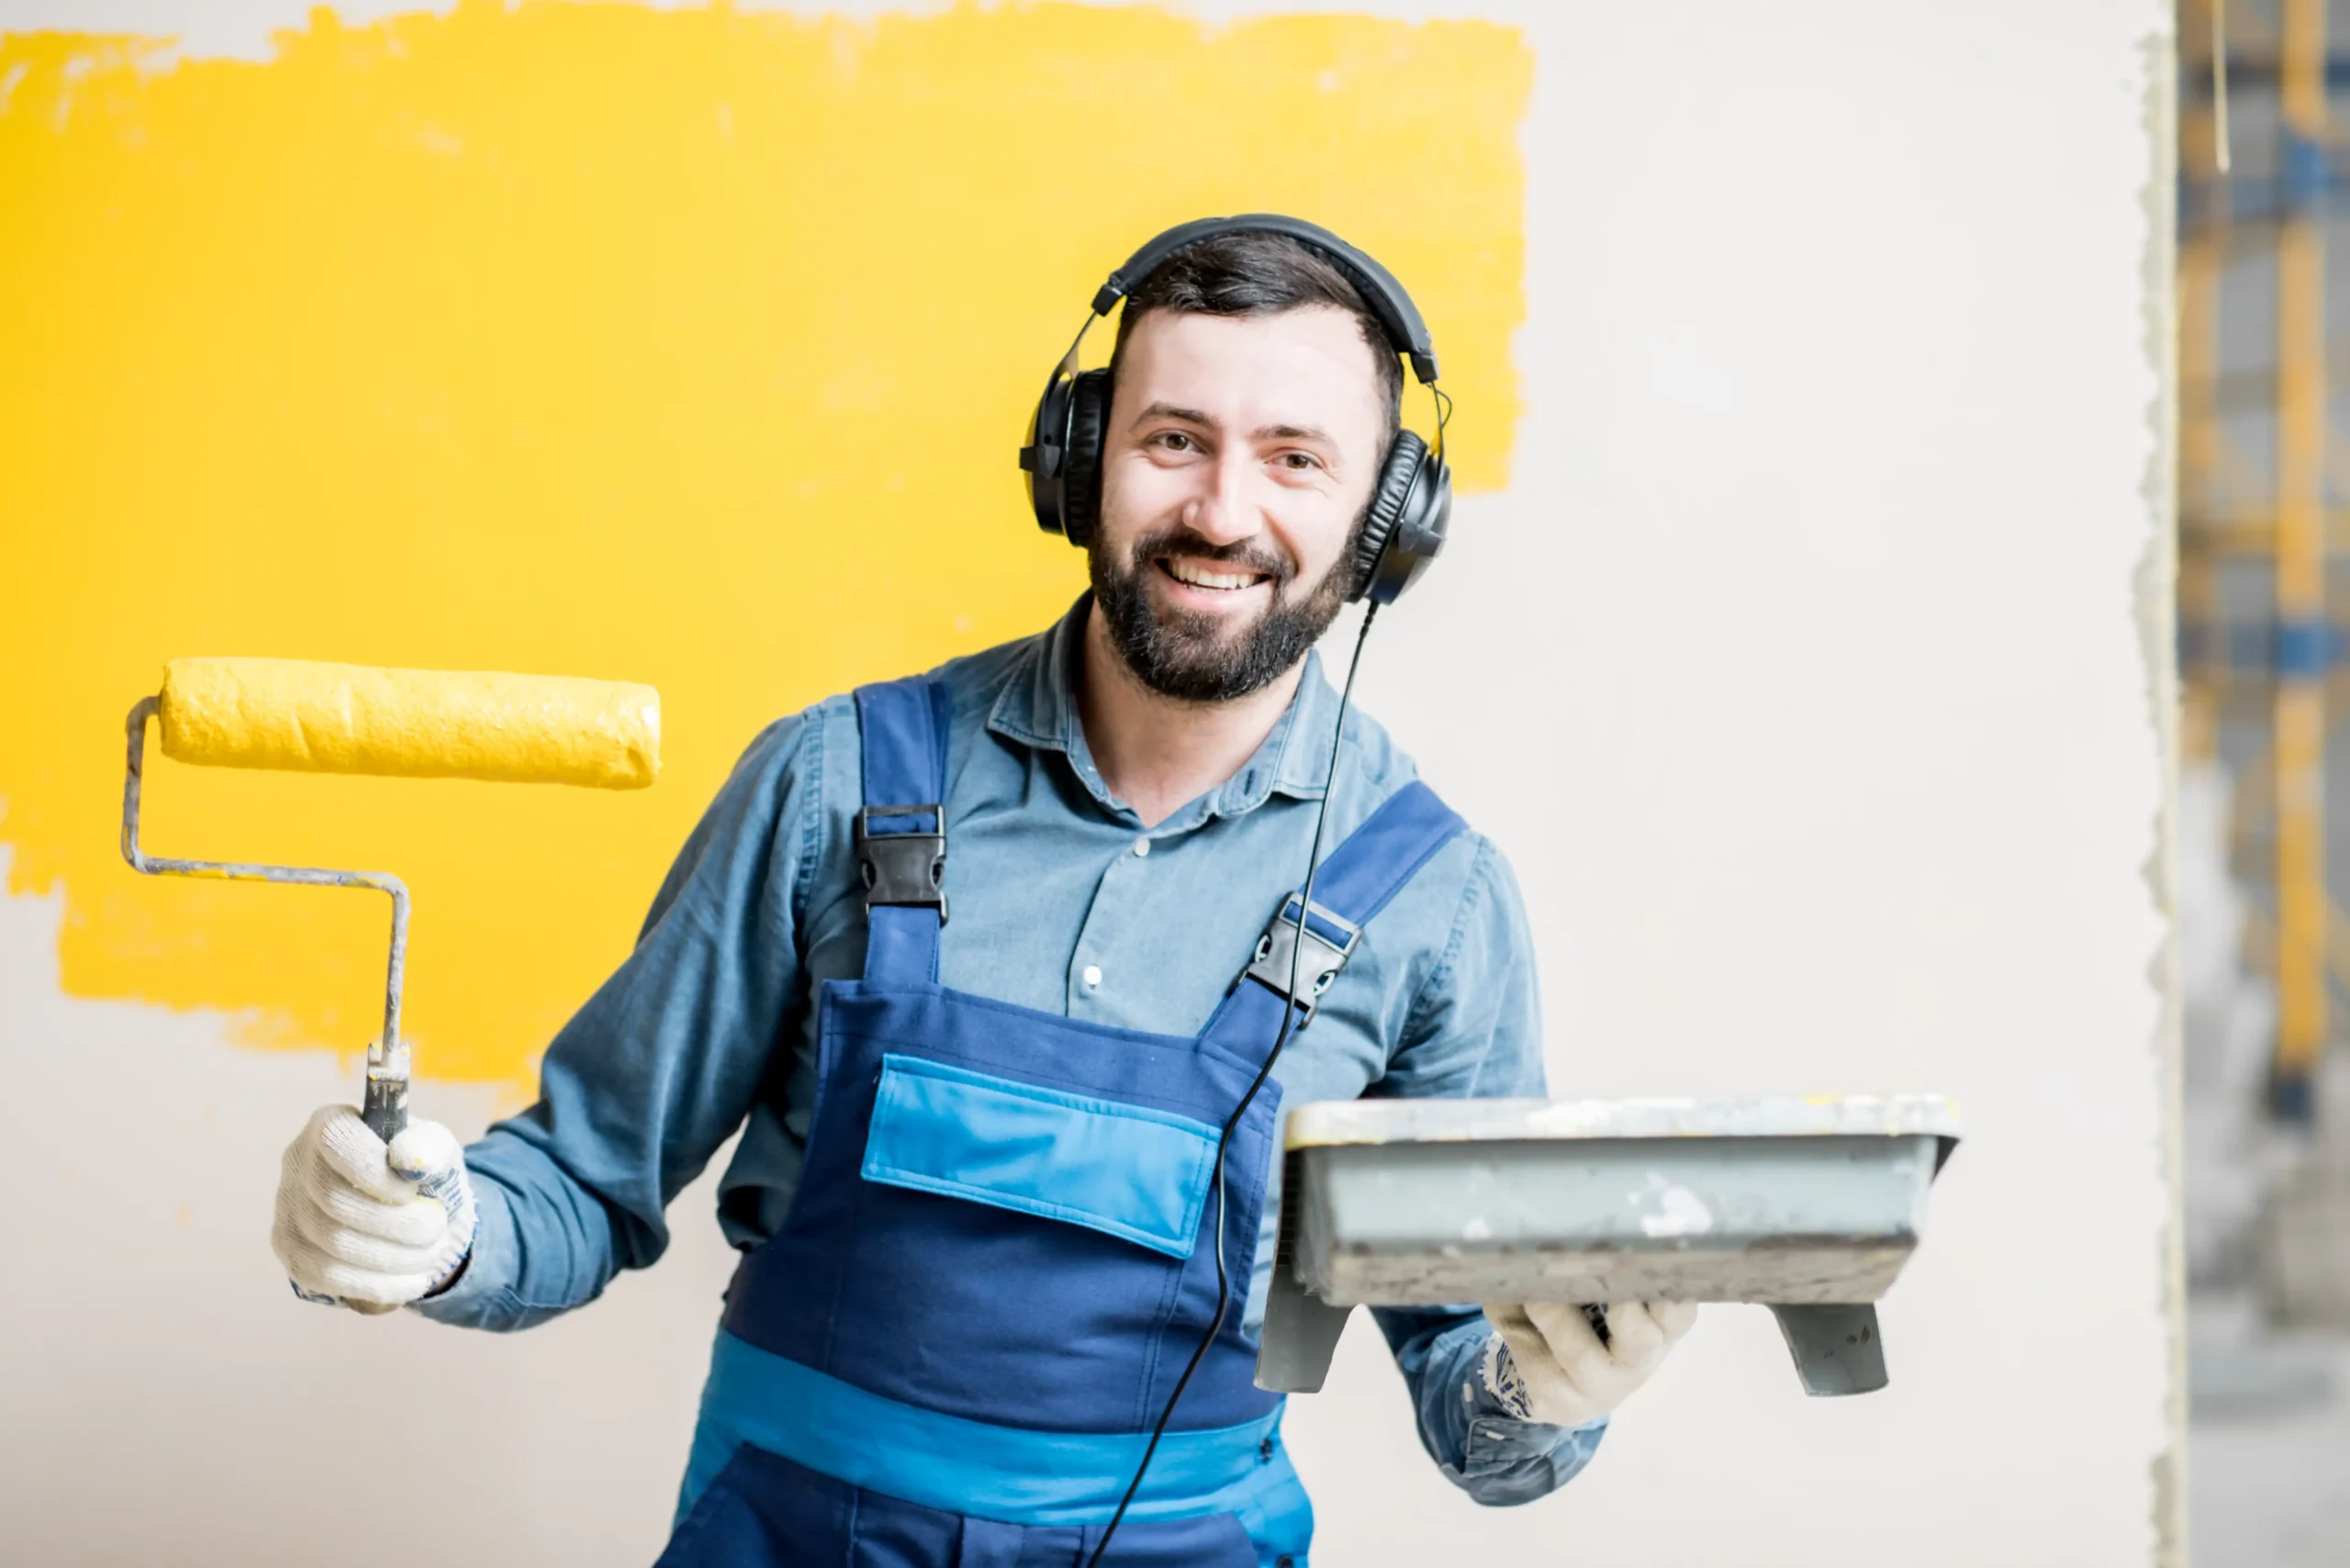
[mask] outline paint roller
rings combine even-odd
[[[382,1037],[369,1047],[363,1114],[367,1126],[387,1142],[404,1127],[410,1060],[398,1026],[410,896],[398,878],[384,873],[158,857],[143,853],[138,839],[147,721],[160,719],[164,756],[199,766],[637,789],[652,785],[658,773],[659,698],[649,685],[569,678],[420,670],[263,658],[188,658],[168,664],[159,694],[140,700],[129,711],[121,846],[126,859],[137,872],[376,890],[393,901]]]

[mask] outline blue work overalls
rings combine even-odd
[[[868,908],[864,978],[822,985],[817,1090],[800,1181],[780,1231],[744,1257],[730,1286],[674,1532],[661,1568],[818,1564],[867,1568],[1081,1568],[1118,1506],[1161,1409],[1215,1311],[1214,1226],[1221,1223],[1231,1297],[1224,1327],[1196,1371],[1103,1562],[1125,1568],[1304,1568],[1312,1511],[1279,1439],[1281,1398],[1254,1386],[1255,1341],[1242,1323],[1279,1126],[1280,1085],[1269,1080],[1231,1135],[1221,1216],[1211,1179],[1217,1135],[1269,1052],[1280,1025],[1298,906],[1292,896],[1253,965],[1195,1038],[1073,1021],[939,986],[948,701],[944,688],[919,678],[857,691],[866,804],[856,826]],[[1462,824],[1423,784],[1400,790],[1327,857],[1316,881],[1306,976],[1326,984],[1360,928]]]

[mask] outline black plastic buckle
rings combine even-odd
[[[1290,999],[1305,1012],[1296,1027],[1303,1029],[1312,1022],[1321,996],[1335,980],[1359,942],[1361,928],[1319,905],[1313,906],[1313,924],[1301,919],[1299,896],[1292,893],[1260,937],[1256,953],[1243,978],[1259,980],[1279,995],[1288,997],[1292,969],[1294,962],[1302,993]],[[1344,934],[1344,943],[1335,943],[1313,926],[1315,923],[1336,927]],[[1301,958],[1295,954],[1302,936],[1307,948]]]
[[[942,890],[946,847],[943,803],[867,807],[861,810],[855,823],[854,843],[867,906],[935,907],[942,925],[947,921],[947,903]],[[937,831],[871,834],[867,825],[871,819],[929,815],[938,825]]]

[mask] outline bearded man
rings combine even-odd
[[[1313,1514],[1279,1439],[1281,1400],[1252,1379],[1274,1250],[1281,1105],[1362,1096],[1540,1095],[1543,1077],[1533,957],[1518,891],[1499,850],[1441,804],[1376,722],[1346,714],[1313,649],[1349,597],[1392,598],[1419,567],[1394,568],[1398,521],[1441,538],[1442,463],[1399,426],[1404,358],[1431,380],[1435,356],[1393,279],[1335,236],[1291,218],[1207,220],[1153,241],[1104,293],[1126,297],[1107,379],[1057,387],[1024,464],[1052,496],[1039,513],[1088,549],[1091,588],[1048,631],[783,718],[753,742],[660,887],[634,951],[552,1043],[537,1103],[463,1151],[440,1126],[415,1121],[386,1148],[347,1106],[320,1110],[286,1153],[274,1243],[300,1294],[483,1328],[522,1328],[591,1301],[618,1270],[652,1265],[666,1247],[666,1207],[739,1128],[717,1219],[740,1249],[665,1564],[1305,1564]],[[1559,1488],[1588,1462],[1611,1408],[1651,1372],[1693,1309],[1629,1304],[1381,1310],[1424,1446],[1446,1476],[1483,1504],[1522,1503]]]

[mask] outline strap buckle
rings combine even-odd
[[[1297,1027],[1302,1029],[1311,1024],[1321,998],[1344,967],[1360,938],[1360,927],[1316,903],[1309,918],[1302,918],[1300,895],[1292,893],[1260,936],[1255,955],[1242,979],[1254,979],[1304,1010]],[[1288,989],[1293,962],[1296,966],[1301,994],[1291,996]],[[1302,957],[1296,955],[1301,938],[1306,946]]]
[[[854,845],[867,906],[934,907],[942,925],[947,921],[947,902],[942,890],[946,845],[943,802],[915,805],[863,807],[854,823]],[[936,831],[872,834],[867,825],[873,819],[929,816],[937,823]]]

